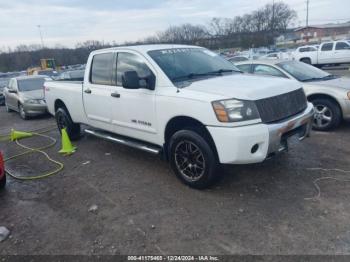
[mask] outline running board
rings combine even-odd
[[[85,129],[84,132],[90,135],[92,135],[112,142],[124,145],[144,151],[150,153],[154,154],[158,154],[161,152],[161,148],[156,146],[133,139],[103,131],[97,130]]]

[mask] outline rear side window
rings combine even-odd
[[[250,71],[251,65],[249,64],[244,64],[240,65],[236,65],[240,70],[246,73],[249,73]]]
[[[121,52],[119,54],[118,52],[117,65],[117,84],[118,86],[122,86],[122,75],[127,71],[136,71],[140,79],[145,78],[153,74],[149,67],[145,64],[140,56],[131,53]]]
[[[343,42],[337,42],[336,44],[336,48],[334,49],[339,50],[343,50],[350,49],[350,47],[347,43]]]
[[[112,83],[112,73],[114,54],[112,53],[104,53],[102,54],[98,54],[93,57],[90,80],[92,84],[107,85],[111,85]]]
[[[321,51],[331,51],[333,48],[333,43],[327,43],[323,45],[322,46]]]

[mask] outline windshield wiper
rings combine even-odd
[[[330,74],[326,76],[321,79],[326,80],[337,78],[337,76],[335,75]]]
[[[312,78],[302,80],[300,81],[304,82],[319,81],[333,79],[337,77],[334,75],[330,75],[332,74],[322,77]]]
[[[243,72],[239,70],[229,69],[219,69],[219,70],[202,73],[192,73],[185,75],[172,78],[173,81],[184,79],[191,79],[197,77],[207,76],[216,75],[222,75],[223,73],[236,72],[243,73]]]

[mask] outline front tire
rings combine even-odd
[[[5,106],[7,114],[8,113],[12,112],[12,111],[8,106],[5,100]]]
[[[66,128],[66,130],[70,139],[75,140],[79,139],[80,137],[80,125],[73,122],[71,118],[67,109],[65,108],[58,108],[55,114],[56,121],[60,134],[62,129]]]
[[[27,120],[28,118],[27,114],[26,113],[22,104],[19,104],[18,110],[19,110],[20,117],[24,120]]]
[[[313,124],[313,128],[316,130],[321,131],[327,131],[336,128],[340,123],[342,118],[341,111],[338,105],[333,101],[329,99],[321,98],[319,99],[315,99],[311,101],[313,103],[315,111]]]
[[[216,155],[210,145],[206,140],[203,135],[198,132],[191,130],[182,130],[175,133],[171,138],[169,145],[169,154],[170,164],[177,177],[185,184],[193,188],[200,189],[206,188],[214,184],[218,179],[220,177],[219,166]]]

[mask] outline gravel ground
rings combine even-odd
[[[59,144],[47,151],[51,157],[64,163],[65,167],[62,172],[47,179],[23,182],[9,178],[7,188],[0,193],[0,226],[5,226],[11,230],[11,236],[0,244],[0,255],[13,255],[64,254],[68,255],[155,254],[350,254],[350,185],[347,181],[350,177],[350,123],[343,123],[337,130],[327,133],[313,132],[312,137],[291,147],[290,151],[260,164],[236,166],[225,166],[223,180],[214,188],[201,191],[190,189],[179,182],[171,171],[167,163],[152,155],[95,138],[86,136],[75,143],[78,148],[76,153],[68,157],[62,157],[57,152],[60,148]],[[54,124],[54,120],[48,117],[22,121],[16,113],[6,113],[4,107],[0,107],[0,133],[5,133],[11,129],[30,130]],[[24,175],[35,174],[56,168],[41,155],[36,153],[6,164],[13,173]],[[16,144],[0,142],[0,148],[8,156],[22,151]],[[41,138],[33,137],[22,141],[29,145],[42,145],[48,142]],[[57,130],[52,130],[47,135],[60,139]],[[97,210],[88,211],[94,205]]]

